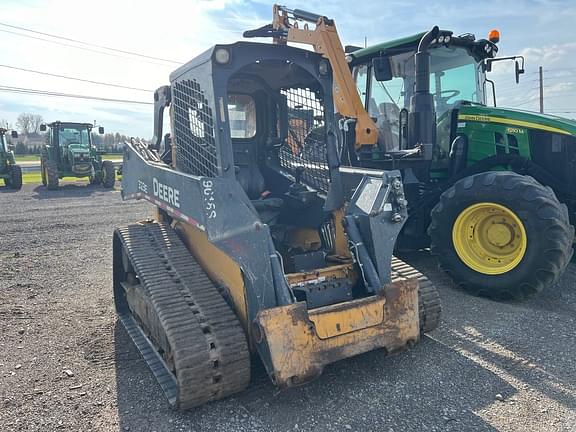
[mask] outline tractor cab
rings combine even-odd
[[[3,155],[3,157],[8,158],[10,154],[11,155],[13,156],[12,148],[7,139],[6,138],[6,134],[9,130],[2,128],[0,128],[0,155]],[[12,130],[11,135],[12,138],[17,138],[18,136],[17,132]]]
[[[91,154],[93,151],[92,146],[91,131],[94,125],[87,123],[71,123],[53,122],[48,125],[50,132],[48,135],[46,149],[59,164],[75,174],[88,174],[92,171]],[[42,125],[41,130],[46,131],[46,125]]]
[[[0,130],[0,154],[6,155],[7,154],[10,152],[8,145],[8,143],[5,137],[5,130]]]
[[[20,189],[22,185],[22,174],[20,166],[16,164],[16,163],[12,147],[8,142],[6,138],[7,129],[0,128],[0,179],[3,179],[6,186],[12,187],[14,189]],[[11,138],[17,138],[18,136],[17,131],[11,131]]]
[[[415,91],[417,77],[415,59],[422,34],[388,42],[362,49],[355,50],[349,48],[348,59],[353,70],[354,79],[367,111],[377,124],[379,131],[379,144],[390,152],[406,146],[407,134],[402,131],[410,106],[410,101]],[[449,153],[452,121],[450,112],[461,105],[486,105],[486,74],[485,59],[493,59],[498,50],[495,43],[484,39],[476,40],[473,35],[453,36],[451,32],[441,30],[439,36],[432,41],[428,50],[430,56],[429,85],[436,114],[436,145],[434,151],[434,159],[438,160]]]

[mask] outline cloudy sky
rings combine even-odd
[[[150,105],[8,93],[6,86],[143,102],[152,102],[152,90],[167,83],[169,73],[181,62],[186,62],[215,43],[228,43],[241,39],[243,31],[269,23],[272,2],[260,0],[165,0],[161,1],[101,0],[92,2],[73,0],[1,0],[0,30],[0,118],[14,123],[19,112],[37,112],[47,120],[97,121],[112,131],[134,136],[152,137],[152,109]],[[344,44],[363,45],[365,36],[370,44],[423,31],[436,24],[457,34],[469,32],[483,38],[492,27],[501,31],[500,55],[523,54],[526,58],[526,73],[518,86],[513,83],[513,63],[500,64],[491,77],[496,79],[499,105],[516,106],[530,110],[538,110],[538,65],[544,66],[546,112],[576,119],[576,2],[572,0],[504,0],[425,2],[415,0],[357,1],[294,0],[286,5],[320,13],[335,19]],[[14,67],[127,86],[142,90],[131,90],[69,80],[13,69]],[[76,40],[164,59],[170,61],[134,56],[71,41]],[[13,26],[72,39],[67,41],[19,29]]]

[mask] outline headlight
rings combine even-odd
[[[230,54],[228,50],[224,48],[217,48],[214,54],[214,58],[217,63],[222,64],[227,64],[230,60]]]

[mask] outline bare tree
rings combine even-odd
[[[12,129],[12,124],[7,120],[2,118],[1,120],[0,118],[0,128],[7,129],[9,130]]]
[[[22,135],[30,133],[32,131],[30,130],[31,126],[30,123],[32,114],[25,113],[21,113],[18,117],[16,122],[16,126]]]
[[[35,133],[39,132],[40,126],[43,121],[42,116],[36,114],[26,113],[21,113],[18,117],[16,123],[17,128],[19,129],[20,133],[25,134]]]
[[[44,122],[44,120],[42,116],[37,114],[35,114],[31,116],[31,120],[30,124],[32,129],[31,132],[38,133],[40,129],[40,125]]]

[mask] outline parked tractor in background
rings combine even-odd
[[[22,188],[22,174],[21,167],[17,165],[15,159],[12,147],[8,142],[6,138],[7,129],[0,128],[0,178],[3,179],[6,186],[18,190]],[[17,138],[18,136],[17,131],[11,131],[11,138]]]
[[[409,217],[398,240],[398,250],[430,249],[457,282],[472,293],[499,299],[523,297],[543,290],[561,275],[571,258],[576,218],[576,122],[552,116],[487,106],[486,95],[487,72],[496,60],[515,60],[516,81],[523,72],[523,57],[495,58],[499,34],[493,31],[487,39],[478,40],[472,35],[454,36],[452,32],[435,29],[431,32],[362,49],[350,49],[346,56],[333,21],[324,16],[275,5],[272,24],[245,33],[245,37],[273,37],[276,44],[299,43],[310,45],[329,60],[335,82],[335,103],[339,115],[340,157],[343,165],[386,170],[401,169],[409,207]],[[301,154],[305,157],[307,142],[303,140]]]
[[[45,132],[49,128],[46,144],[42,147],[41,158],[41,173],[42,183],[50,189],[58,189],[59,180],[65,177],[89,178],[90,184],[100,184],[106,188],[113,188],[115,184],[115,169],[112,161],[102,160],[102,153],[93,145],[91,133],[94,126],[89,123],[63,122],[58,121],[45,125],[41,125],[41,131]],[[98,133],[103,134],[105,129],[98,126]]]

